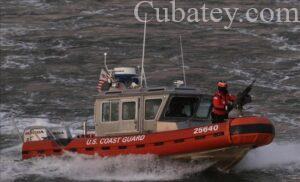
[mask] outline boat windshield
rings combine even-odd
[[[196,111],[196,108],[198,104],[199,100],[199,98],[197,97],[173,97],[171,100],[169,105],[165,114],[166,117],[189,117],[193,116]]]
[[[187,117],[191,117],[199,119],[204,119],[209,118],[210,114],[211,106],[211,99],[207,98],[193,97],[173,97],[170,102],[166,111],[165,116],[166,117],[178,118]]]

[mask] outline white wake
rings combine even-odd
[[[1,175],[1,179],[5,181],[12,181],[20,177],[28,175],[38,175],[44,177],[54,178],[59,177],[67,178],[73,180],[87,181],[90,180],[113,181],[151,181],[172,180],[181,179],[188,175],[203,171],[211,165],[207,163],[199,164],[178,162],[165,159],[161,159],[153,155],[133,155],[104,158],[96,156],[86,156],[68,153],[62,157],[52,157],[41,159],[36,159],[21,161],[16,161],[16,157],[9,157],[1,158],[1,164],[0,169]],[[5,150],[4,153],[9,152],[9,150]],[[11,149],[15,150],[15,147]]]
[[[285,169],[291,171],[295,171],[300,170],[300,154],[299,156],[300,148],[300,144],[296,143],[284,143],[280,144],[276,143],[272,143],[272,144],[262,147],[256,149],[249,152],[246,156],[235,168],[238,171],[254,170],[261,169],[266,169],[270,170],[275,169]]]

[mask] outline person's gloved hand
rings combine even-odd
[[[233,108],[234,107],[232,102],[230,102],[226,105],[225,110],[228,112],[230,112]]]

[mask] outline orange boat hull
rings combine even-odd
[[[206,126],[196,127],[185,129],[146,134],[123,136],[101,137],[96,137],[92,135],[81,136],[75,137],[67,146],[59,145],[56,141],[48,140],[29,142],[24,142],[22,149],[22,158],[27,159],[35,157],[42,157],[62,154],[66,151],[89,155],[110,156],[133,154],[154,154],[160,156],[164,156],[182,159],[196,159],[204,156],[224,158],[223,162],[230,158],[234,158],[238,161],[252,148],[257,147],[271,143],[275,134],[273,124],[267,118],[255,117],[245,117],[230,120],[226,122],[214,124]],[[223,151],[232,151],[227,153]]]

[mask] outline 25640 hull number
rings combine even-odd
[[[219,125],[209,125],[211,126],[207,126],[195,128],[193,134],[198,134],[217,131],[219,130]]]

